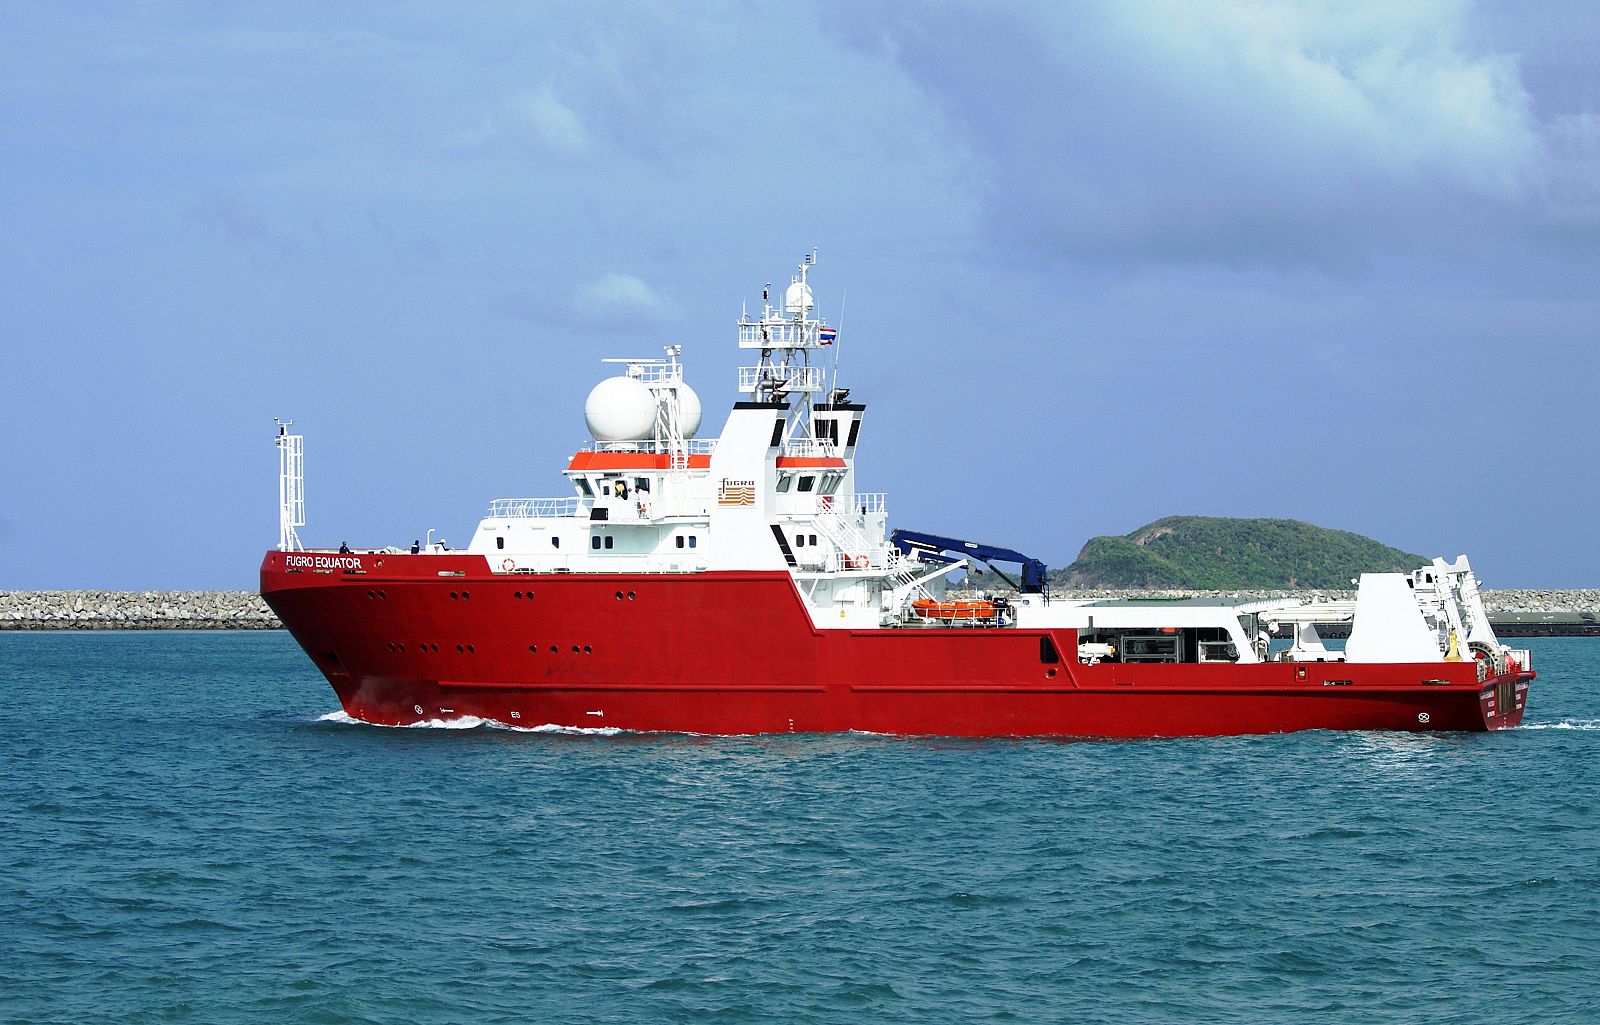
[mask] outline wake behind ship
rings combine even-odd
[[[855,466],[865,412],[819,361],[838,334],[817,316],[807,257],[777,303],[765,289],[760,314],[740,316],[737,344],[757,359],[738,371],[739,400],[716,439],[699,438],[703,410],[673,345],[662,359],[610,361],[623,372],[599,382],[584,404],[591,441],[568,459],[566,497],[494,500],[465,550],[434,544],[336,551],[303,551],[294,528],[304,525],[301,438],[280,427],[280,545],[261,562],[261,593],[357,719],[389,726],[473,716],[516,726],[549,725],[737,734],[855,730],[904,734],[1144,737],[1278,732],[1304,729],[1487,730],[1520,724],[1533,674],[1528,652],[1501,645],[1490,627],[1467,559],[1438,560],[1409,574],[1362,573],[1354,601],[1100,601],[1051,598],[1043,562],[1002,546],[890,528],[886,495],[857,490]],[[952,601],[945,591],[950,574],[977,563],[1012,567],[1014,592]],[[1349,633],[1343,649],[1326,645],[1319,629]]]

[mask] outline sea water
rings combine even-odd
[[[1537,679],[1524,728],[1493,734],[1326,733],[1159,741],[963,740],[852,735],[739,738],[478,728],[384,729],[349,722],[307,659],[284,633],[8,633],[0,647],[0,1020],[19,1022],[1260,1022],[1592,1022],[1600,1019],[1599,639],[1532,639]]]

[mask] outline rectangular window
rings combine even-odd
[[[597,535],[591,536],[591,547],[595,550],[599,550],[601,546],[601,538]]]
[[[769,447],[776,447],[781,444],[785,421],[780,419],[775,422]]]
[[[634,479],[635,490],[639,492],[650,492],[650,487],[648,478],[639,477]]]
[[[688,538],[688,544],[691,549],[696,547],[697,539],[696,535],[690,535]]]
[[[792,475],[788,474],[780,474],[778,485],[776,490],[780,493],[784,493],[788,492],[793,481]]]
[[[560,548],[560,540],[561,540],[559,536],[552,536],[551,538],[552,548]]]
[[[581,492],[584,497],[593,497],[593,491],[587,478],[579,477],[576,481]]]
[[[857,444],[860,422],[860,418],[853,418],[850,429],[848,433],[846,447],[850,448],[854,448]]]
[[[676,548],[681,549],[685,547],[685,541],[684,536],[678,534],[675,538]]]
[[[604,548],[608,550],[612,549],[614,544],[614,538],[608,535],[604,537]]]
[[[818,536],[812,533],[809,537],[809,544],[812,546],[818,546]]]
[[[503,550],[505,546],[504,540],[504,536],[497,536],[496,540],[497,544],[497,549]]]
[[[815,477],[809,475],[800,477],[799,482],[799,492],[808,492],[812,491],[815,483]]]

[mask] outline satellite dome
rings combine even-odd
[[[653,438],[656,418],[656,401],[649,388],[637,379],[619,376],[603,380],[590,391],[585,404],[585,416],[587,428],[596,441],[604,443],[642,441]]]
[[[693,438],[697,432],[702,420],[702,407],[701,402],[694,390],[684,383],[679,383],[676,387],[679,405],[679,420],[681,432],[685,439]]]
[[[808,284],[796,281],[789,285],[786,290],[784,303],[786,312],[791,314],[798,313],[809,313],[814,305],[812,292]]]

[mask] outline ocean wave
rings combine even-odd
[[[1524,722],[1519,728],[1525,730],[1535,730],[1552,729],[1593,731],[1600,730],[1600,719],[1565,719],[1552,723],[1530,723]]]
[[[597,736],[614,736],[628,731],[615,727],[574,727],[555,724],[544,724],[533,726],[517,726],[469,715],[445,719],[438,718],[394,726],[367,722],[353,717],[341,709],[317,717],[315,721],[357,726],[404,729],[432,729],[455,730],[491,729],[522,733]]]

